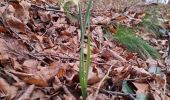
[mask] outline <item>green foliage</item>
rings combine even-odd
[[[134,52],[138,53],[141,57],[145,59],[151,57],[157,59],[155,58],[159,58],[159,53],[150,45],[145,41],[138,37],[133,33],[131,29],[128,28],[123,26],[119,26],[116,33],[115,32],[114,39],[115,39],[122,44],[126,46],[128,50]]]
[[[147,30],[149,32],[153,33],[158,37],[160,37],[162,33],[160,32],[160,28],[161,29],[159,25],[160,21],[159,22],[160,17],[159,19],[160,16],[157,15],[159,15],[157,11],[159,10],[154,8],[156,7],[150,7],[152,8],[148,8],[146,11],[146,14],[144,18],[143,18],[141,23],[140,24],[141,26],[145,28],[145,30]]]
[[[136,94],[136,99],[134,100],[148,100],[148,96],[147,95],[149,94],[145,93],[140,93],[136,92],[137,88],[135,86],[132,82],[124,81],[123,82],[122,86],[122,90],[124,93],[131,94]]]
[[[83,23],[82,13],[80,4],[79,7],[79,19],[80,23],[81,35],[81,46],[80,57],[80,61],[79,76],[80,82],[82,93],[83,99],[85,100],[87,95],[87,82],[89,69],[90,63],[90,9],[92,5],[92,0],[90,0],[88,5],[85,17],[85,22]],[[84,36],[86,28],[87,25],[88,29],[88,38],[87,43],[88,41],[87,54],[86,63],[86,67],[84,67]]]
[[[68,18],[71,23],[75,23],[78,22],[78,15],[77,14],[73,14],[71,11],[71,7],[74,6],[78,7],[77,6],[73,1],[68,1],[63,4],[64,5],[63,8],[66,13],[66,17]]]
[[[129,85],[127,81],[123,81],[122,87],[122,91],[125,93],[134,94],[135,92],[131,86]]]

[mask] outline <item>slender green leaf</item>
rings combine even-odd
[[[134,90],[128,85],[127,81],[124,81],[122,85],[124,86],[122,86],[122,90],[124,93],[128,93],[133,94],[134,92]]]
[[[80,83],[82,91],[83,98],[87,97],[86,96],[85,79],[84,81],[84,31],[85,33],[82,20],[82,14],[81,7],[79,4],[79,19],[80,23],[81,35],[81,45],[80,58],[80,62],[79,75]]]
[[[82,16],[81,5],[79,5],[79,18],[81,33],[81,43],[80,58],[80,63],[79,76],[80,82],[82,93],[83,99],[85,100],[87,95],[87,90],[86,92],[87,88],[87,82],[89,69],[90,63],[90,9],[92,5],[92,0],[90,0],[88,5],[85,17],[85,23],[83,24]],[[86,62],[87,60],[86,65],[86,72],[84,69],[84,35],[86,30],[86,26],[88,26],[88,38],[87,43],[88,41],[87,53],[87,57]]]
[[[87,40],[88,45],[87,52],[87,57],[86,62],[87,60],[86,65],[86,81],[87,83],[89,69],[90,63],[90,10],[92,6],[92,0],[90,0],[88,5],[85,17],[85,25],[84,25],[86,29],[86,24],[88,28],[88,42]]]
[[[92,6],[92,0],[89,0],[89,2],[86,12],[85,19],[85,23],[84,27],[86,28],[86,26],[90,21],[90,10]],[[89,25],[90,25],[90,24],[89,23]]]
[[[89,70],[90,62],[90,33],[88,33],[88,39],[87,44],[88,42],[87,54],[86,67],[86,82],[88,79]]]

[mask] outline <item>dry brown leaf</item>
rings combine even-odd
[[[11,17],[6,19],[6,22],[7,24],[13,31],[18,33],[21,32],[25,33],[26,32],[25,29],[25,24],[18,19],[12,16]]]
[[[165,62],[167,66],[170,66],[170,59],[166,59]]]
[[[29,59],[24,61],[23,66],[31,68],[36,68],[38,65],[38,61],[33,59]]]
[[[27,89],[18,99],[19,100],[29,100],[31,96],[32,92],[33,93],[35,86],[36,85],[30,85]]]
[[[69,26],[65,31],[69,33],[70,33],[71,36],[73,32],[74,33],[76,31],[76,27],[74,26]],[[69,36],[69,35],[68,34],[68,36]]]
[[[53,44],[51,39],[47,37],[46,38],[42,38],[44,39],[42,40],[44,49],[46,48],[50,48],[54,46],[54,44]]]
[[[151,58],[150,58],[146,60],[146,64],[147,62],[149,66],[157,66],[158,62],[155,60]]]
[[[97,16],[96,18],[92,18],[92,23],[95,24],[108,24],[111,20],[111,18],[110,17],[102,16]]]
[[[4,39],[0,39],[0,53],[4,54],[7,47],[6,46],[6,41]]]
[[[12,100],[16,95],[18,90],[17,88],[8,84],[4,79],[0,77],[0,90],[4,92],[8,97],[7,96],[8,100]]]
[[[0,33],[5,33],[6,31],[6,29],[2,26],[0,26]]]
[[[142,74],[151,76],[151,74],[143,68],[138,68],[137,66],[133,66],[131,67],[137,71],[137,72]]]
[[[24,71],[27,73],[31,74],[35,74],[35,72],[36,72],[38,68],[37,68],[39,64],[40,63],[36,60],[32,59],[27,59],[29,60],[25,60],[23,64]]]
[[[35,85],[44,87],[48,86],[48,80],[55,76],[58,72],[59,68],[60,67],[52,68],[51,68],[39,66],[38,67],[37,64],[36,62],[31,64],[30,61],[32,60],[28,60],[24,63],[26,64],[27,62],[30,68],[25,69],[24,71],[28,73],[23,73],[26,75],[18,74],[16,73],[17,76],[25,82],[29,84],[35,84]],[[37,66],[37,67],[38,68],[34,68],[36,67]],[[35,67],[34,64],[35,65],[36,65]]]
[[[139,83],[133,82],[133,83],[137,89],[137,91],[135,92],[140,93],[148,93],[149,91],[149,85],[144,83]]]
[[[31,100],[37,100],[35,99],[45,100],[45,95],[41,90],[35,89],[34,90],[30,99]]]
[[[28,22],[29,18],[29,11],[28,11],[31,6],[31,4],[29,2],[25,1],[17,2],[19,1],[12,1],[8,3],[11,4],[14,8],[15,10],[14,15],[16,18],[22,20],[20,21],[26,24]]]
[[[103,49],[101,53],[101,57],[105,60],[108,61],[113,59],[114,58],[118,60],[124,61],[125,63],[126,59],[125,59],[118,54],[117,52],[107,49]]]
[[[122,15],[119,16],[114,19],[119,22],[127,19],[127,17]]]
[[[138,58],[136,59],[138,66],[139,67],[144,68],[148,68],[148,64],[147,66],[146,61],[144,61],[140,58]]]
[[[156,82],[156,86],[159,88],[164,88],[165,80],[164,81],[163,76],[158,74],[158,76],[157,74],[155,78]]]
[[[105,75],[101,69],[96,67],[90,67],[89,71],[88,80],[88,84],[94,84],[100,81],[104,76]]]
[[[51,17],[49,12],[39,11],[38,14],[40,17],[42,22],[47,22],[51,21]]]
[[[21,32],[25,33],[25,27],[26,21],[25,23],[23,22],[29,19],[28,16],[29,18],[29,13],[27,13],[27,16],[24,16],[26,11],[24,11],[23,7],[18,3],[20,2],[15,1],[17,2],[10,2],[10,4],[7,9],[6,9],[4,13],[3,18],[6,23],[3,23],[8,25],[6,26],[8,26],[15,32]]]
[[[22,65],[18,62],[16,58],[13,58],[13,66],[15,70],[23,70],[22,67]]]
[[[99,93],[96,99],[97,100],[110,100],[110,99],[107,95],[100,93]],[[88,95],[88,96],[86,100],[93,100],[94,99],[94,95],[92,94]]]
[[[47,81],[43,80],[41,77],[35,76],[19,76],[22,80],[28,84],[34,84],[38,86],[47,87],[48,85]]]
[[[57,77],[59,78],[63,77],[66,73],[66,70],[61,68],[61,69],[58,70]]]

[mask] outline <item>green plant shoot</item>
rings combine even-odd
[[[79,3],[79,18],[81,33],[81,44],[80,57],[80,61],[79,76],[81,89],[83,98],[83,100],[85,100],[87,95],[87,82],[89,69],[90,63],[90,10],[92,6],[92,0],[89,0],[89,2],[85,16],[85,21],[83,24],[83,20],[81,6]],[[86,31],[86,27],[88,27],[88,37],[87,44],[88,42],[87,47],[88,45],[87,50],[86,65],[86,67],[84,67],[84,60],[85,62],[84,57],[84,36]]]

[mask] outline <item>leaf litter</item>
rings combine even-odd
[[[17,100],[32,100],[36,99],[45,100],[49,99],[54,100],[69,99],[71,100],[82,99],[79,81],[79,72],[80,54],[79,56],[80,48],[80,29],[77,21],[72,21],[72,18],[68,17],[68,11],[67,13],[57,5],[58,1],[50,0],[45,1],[41,0],[34,0],[8,1],[2,0],[0,3],[0,56],[0,99]],[[96,12],[93,8],[91,11],[93,16],[91,16],[91,24],[90,28],[91,32],[90,36],[91,38],[91,65],[89,70],[88,85],[87,89],[88,93],[87,99],[90,100],[94,99],[98,100],[121,99],[127,100],[128,98],[132,99],[147,100],[148,98],[152,98],[156,100],[169,99],[169,77],[170,79],[169,70],[169,42],[167,33],[170,29],[170,19],[168,13],[165,17],[167,18],[158,26],[167,32],[160,38],[148,35],[146,30],[141,27],[136,27],[143,21],[142,19],[147,14],[144,10],[145,5],[136,5],[124,11],[120,12],[112,9],[101,13],[100,11]],[[155,48],[154,55],[158,52],[162,57],[155,59],[151,57],[141,57],[140,52],[130,52],[124,44],[114,39],[114,36],[118,30],[119,25],[138,29],[132,37],[136,35],[140,41],[145,40]],[[87,47],[87,32],[85,38],[84,51]],[[77,12],[73,9],[70,12],[76,15]],[[134,11],[133,7],[139,8],[135,11]],[[84,56],[87,55],[85,50]]]

